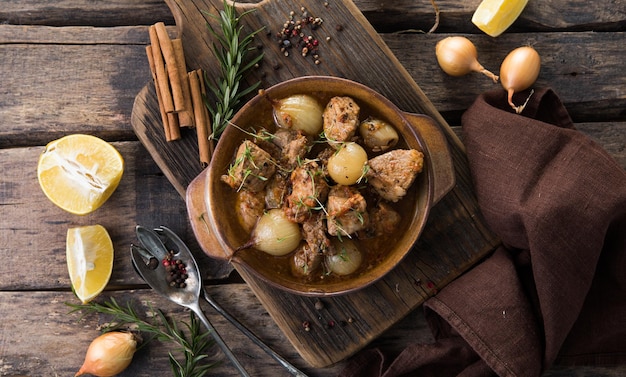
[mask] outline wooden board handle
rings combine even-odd
[[[456,180],[454,167],[447,141],[443,133],[433,119],[428,116],[422,114],[404,113],[411,125],[418,129],[428,148],[432,165],[433,172],[432,176],[434,192],[431,206],[436,204],[440,200],[455,186]]]

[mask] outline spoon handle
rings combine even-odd
[[[239,372],[242,377],[250,377],[248,373],[240,363],[239,361],[221,337],[214,327],[206,317],[197,303],[194,305],[187,306],[198,316],[201,321],[209,330],[214,339],[219,346],[231,362]]]
[[[307,377],[307,375],[298,369],[286,360],[267,345],[259,338],[224,309],[209,295],[205,289],[203,289],[203,298],[220,314],[230,322],[245,335],[264,351],[279,363],[293,375],[297,377]]]

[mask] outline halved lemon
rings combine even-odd
[[[80,134],[72,134],[50,142],[41,155],[38,162],[37,174],[40,185],[44,193],[54,204],[71,213],[81,215],[87,214],[99,208],[111,195],[117,187],[123,174],[124,166],[124,161],[121,155],[111,144],[95,136]]]
[[[480,30],[493,37],[497,37],[510,27],[523,11],[527,4],[528,0],[483,0],[473,14],[472,21]]]
[[[68,229],[66,244],[66,257],[69,274],[73,289],[76,295],[84,304],[90,301],[102,292],[108,283],[112,272],[114,253],[113,245],[110,237],[106,229],[100,225],[93,225],[89,226],[76,227]]]

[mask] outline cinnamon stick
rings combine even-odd
[[[170,37],[163,22],[158,22],[153,25],[157,35],[160,48],[165,62],[170,83],[174,106],[174,110],[178,112],[184,110],[184,97],[180,80],[180,75],[172,42]]]
[[[152,48],[149,44],[146,48],[146,52],[149,64],[150,69],[153,79],[155,87],[159,109],[163,125],[165,136],[167,141],[170,141],[171,137],[168,115],[164,107],[163,101],[162,94],[159,87],[159,83],[157,77]]]
[[[167,113],[168,119],[170,138],[171,139],[167,141],[172,141],[179,140],[181,137],[179,122],[179,120],[177,114],[178,113]]]
[[[160,91],[163,102],[164,110],[169,113],[174,111],[174,106],[172,96],[169,85],[169,79],[165,69],[165,64],[161,50],[156,29],[154,25],[149,27],[149,34],[153,61],[155,68],[155,74],[159,84],[158,86]]]
[[[180,76],[180,80],[183,98],[183,109],[178,112],[180,127],[193,127],[195,122],[192,101],[189,84],[189,76],[188,78],[182,41],[181,39],[172,39],[171,41],[176,60],[177,70]]]
[[[192,71],[188,73],[188,77],[193,105],[196,127],[198,141],[199,155],[199,159],[202,165],[206,167],[209,163],[211,158],[209,147],[208,119],[205,115],[203,100],[201,91],[201,87],[198,75],[196,71]]]
[[[201,69],[197,69],[196,73],[199,79],[200,86],[203,105],[202,108],[206,122],[207,127],[207,131],[209,134],[208,138],[209,142],[209,156],[213,155],[214,144],[212,134],[211,117],[208,109],[204,102],[206,98],[207,94],[205,83],[204,71]]]

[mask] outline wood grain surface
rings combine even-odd
[[[109,319],[103,316],[69,315],[65,302],[78,302],[70,291],[65,259],[65,235],[68,227],[101,223],[110,230],[116,251],[113,277],[102,298],[113,297],[121,301],[132,300],[143,313],[151,303],[177,318],[187,319],[188,313],[155,295],[141,283],[128,262],[128,244],[134,240],[133,227],[138,223],[150,226],[167,225],[193,244],[193,236],[186,217],[185,203],[136,136],[130,122],[134,99],[151,79],[144,50],[148,40],[147,26],[164,20],[173,34],[176,30],[172,13],[163,0],[115,0],[97,3],[89,0],[62,0],[51,2],[28,0],[5,0],[0,8],[0,172],[0,251],[11,260],[0,265],[0,376],[72,376],[80,365],[89,342],[98,334],[98,326]],[[354,0],[357,7],[460,138],[460,116],[478,94],[494,86],[479,75],[451,79],[440,72],[433,55],[435,42],[447,36],[463,34],[476,44],[482,64],[495,71],[508,49],[532,41],[544,60],[538,84],[553,87],[570,112],[577,128],[601,144],[626,169],[626,76],[623,72],[626,21],[624,1],[600,2],[561,0],[531,1],[519,20],[507,33],[495,39],[483,35],[468,21],[480,0],[440,0],[441,24],[434,34],[426,34],[435,21],[430,1],[399,0],[393,1]],[[58,137],[75,132],[91,133],[114,143],[128,163],[121,184],[109,201],[92,215],[80,217],[65,213],[46,200],[36,181],[36,161],[45,144]],[[312,368],[293,348],[250,288],[236,275],[215,267],[194,245],[194,251],[205,271],[207,287],[220,303],[280,353],[311,376],[336,376],[346,363],[342,362],[327,368]],[[254,376],[287,376],[286,372],[205,305],[207,315]],[[419,307],[371,342],[370,346],[380,346],[393,355],[410,343],[434,341]],[[143,347],[128,370],[120,376],[171,376],[166,344]],[[545,376],[626,376],[625,367],[553,366]],[[222,363],[209,373],[213,376],[233,376],[237,374],[217,349],[211,356]]]

